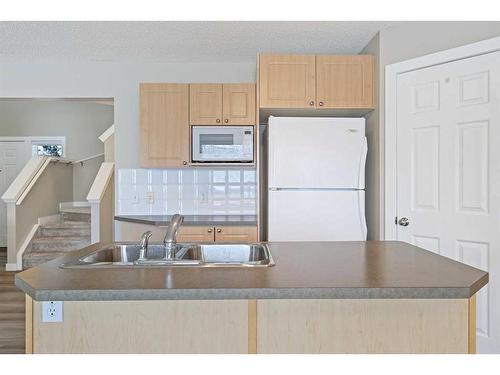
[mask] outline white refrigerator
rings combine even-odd
[[[365,216],[365,167],[367,148],[364,118],[318,118],[276,117],[270,116],[268,130],[268,241],[345,241],[366,240],[367,230]]]

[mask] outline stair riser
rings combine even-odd
[[[75,221],[90,222],[91,218],[90,214],[83,213],[79,213],[63,212],[61,215],[64,221]]]
[[[90,237],[90,228],[41,228],[40,232],[39,237],[72,237],[79,236],[86,237],[84,236]]]
[[[33,242],[32,245],[32,252],[40,251],[47,252],[53,251],[56,252],[63,251],[68,252],[78,250],[90,245],[90,241],[70,242],[55,241],[47,243],[45,242],[41,243]]]

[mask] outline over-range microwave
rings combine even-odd
[[[253,126],[192,126],[192,163],[252,163],[254,158],[254,134]]]

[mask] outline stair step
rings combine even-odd
[[[78,207],[64,207],[60,209],[60,212],[63,213],[77,213],[90,214],[91,211],[90,206],[86,206],[80,207],[76,206]]]
[[[23,254],[23,269],[26,269],[34,267],[52,260],[57,258],[61,256],[67,255],[68,252],[62,251],[57,252],[53,251],[47,252],[39,251],[37,252],[31,252]]]
[[[31,252],[45,251],[47,252],[72,251],[80,249],[90,245],[90,236],[83,236],[68,237],[62,236],[55,236],[53,237],[42,237],[33,239],[31,246]]]
[[[44,228],[71,228],[90,227],[90,223],[86,221],[63,221],[59,222],[40,225]]]
[[[91,218],[90,212],[82,212],[84,211],[79,212],[75,212],[61,211],[61,216],[64,222],[76,221],[81,222],[90,222]]]
[[[89,237],[91,233],[90,232],[90,225],[80,226],[64,226],[60,225],[58,226],[52,226],[48,227],[44,226],[41,227],[39,233],[40,237]]]

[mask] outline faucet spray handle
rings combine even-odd
[[[149,239],[152,235],[153,234],[151,230],[150,232],[149,230],[145,232],[144,232],[141,237],[141,243],[140,241],[141,248],[147,248]]]
[[[142,234],[140,244],[140,250],[139,259],[142,260],[146,259],[147,255],[147,251],[149,239],[152,235],[153,234],[152,231],[147,231]]]

